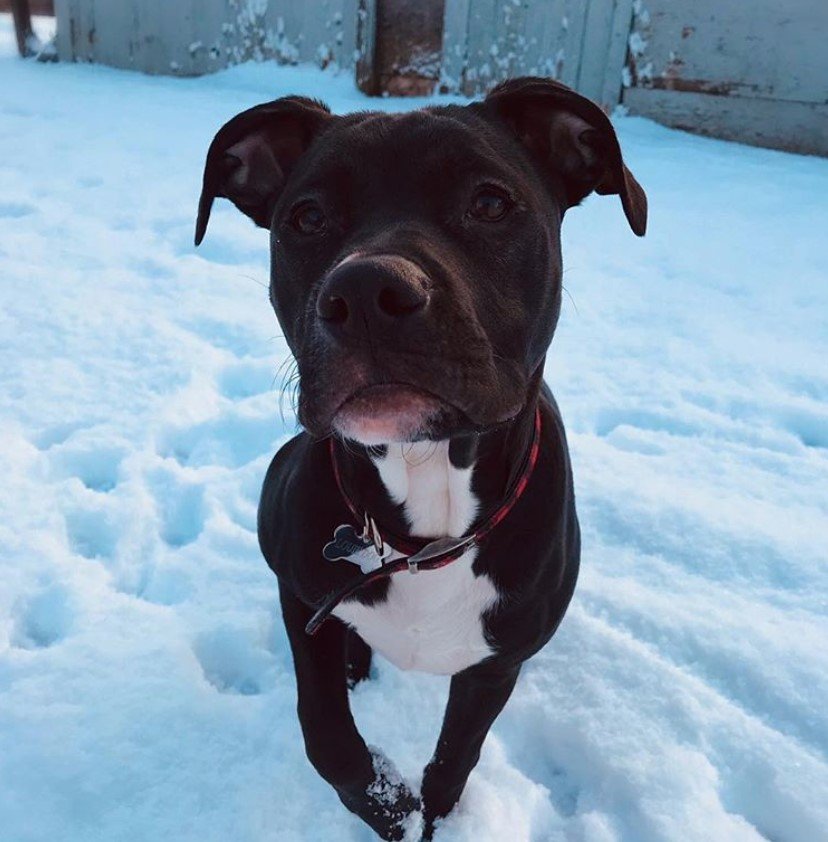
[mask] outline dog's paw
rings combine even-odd
[[[357,804],[341,794],[340,797],[349,809],[356,813],[383,839],[398,841],[420,839],[422,828],[422,817],[420,811],[420,801],[412,792],[392,762],[380,751],[374,747],[369,747],[373,762],[375,777],[365,791],[364,797]]]
[[[422,840],[431,840],[435,831],[436,824],[451,812],[460,798],[464,785],[452,780],[446,780],[440,775],[439,767],[431,763],[426,768],[424,772],[421,795],[424,826]]]
[[[393,842],[405,842],[405,840],[416,840],[421,838],[422,820],[419,801],[407,788],[403,791],[397,790],[393,797],[385,790],[383,782],[377,781],[377,785],[381,791],[380,795],[367,793],[356,799],[340,791],[339,796],[344,805],[352,812],[359,816],[381,839]]]
[[[423,812],[422,833],[420,838],[420,842],[431,842],[435,832],[437,824],[444,817],[434,815],[432,811],[426,811],[425,807],[423,807]]]

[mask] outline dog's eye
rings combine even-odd
[[[492,187],[487,187],[478,191],[473,198],[469,211],[470,215],[479,220],[489,222],[498,222],[507,214],[511,206],[511,200],[501,191]]]
[[[314,203],[305,203],[295,209],[291,217],[291,223],[296,230],[303,234],[308,235],[317,234],[324,230],[326,223],[326,218],[321,208]]]

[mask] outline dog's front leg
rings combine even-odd
[[[424,839],[431,839],[435,821],[449,813],[460,797],[470,774],[478,761],[482,745],[491,726],[511,695],[520,670],[520,666],[499,668],[484,664],[471,667],[452,677],[448,702],[440,735],[434,755],[425,770],[422,787],[422,796],[425,825]]]
[[[383,840],[403,839],[405,819],[420,806],[418,801],[384,758],[369,751],[355,724],[348,701],[346,644],[348,628],[337,619],[331,617],[313,637],[303,631],[313,612],[280,585],[282,612],[293,654],[298,694],[298,712],[308,758],[319,774],[335,788],[343,804],[365,821]]]

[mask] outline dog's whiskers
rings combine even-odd
[[[297,409],[297,402],[299,382],[298,362],[292,357],[288,357],[279,366],[272,382],[271,387],[275,386],[276,382],[281,381],[278,389],[279,395],[279,410],[282,423],[286,422],[284,405],[285,395],[289,396],[289,405],[295,416]]]
[[[243,274],[239,274],[238,276],[251,281],[257,285],[265,289],[269,289],[269,285],[264,283],[253,277],[248,275]]]
[[[573,297],[570,293],[568,289],[562,284],[562,288],[570,300],[576,312],[576,314],[580,316],[580,312],[579,311],[576,303]]]

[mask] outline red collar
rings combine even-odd
[[[330,441],[330,458],[338,489],[355,522],[363,529],[362,539],[366,548],[373,544],[380,560],[380,566],[355,578],[329,596],[307,624],[305,633],[314,634],[340,603],[369,584],[404,570],[414,573],[441,568],[458,559],[473,546],[479,546],[488,534],[506,518],[524,492],[538,460],[542,424],[539,406],[535,414],[533,437],[522,468],[501,505],[485,518],[472,533],[460,538],[445,537],[434,540],[401,537],[379,528],[373,518],[366,512],[361,513],[344,489],[332,439]],[[386,563],[382,558],[387,554],[385,545],[403,554],[402,558]],[[346,529],[353,534],[353,527],[341,526],[336,531]]]

